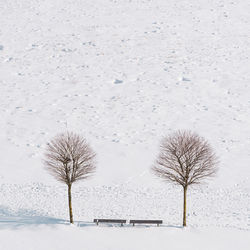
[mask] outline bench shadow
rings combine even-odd
[[[64,224],[65,225],[69,224],[69,222],[65,220],[55,218],[47,216],[40,215],[35,211],[24,209],[20,209],[17,211],[11,211],[8,207],[0,206],[0,229],[17,229],[21,227],[27,227],[37,225],[48,225],[52,226],[60,224]]]
[[[125,223],[127,224],[123,224],[123,226],[120,225],[122,224],[103,223],[99,223],[99,225],[96,224],[96,223],[84,221],[75,221],[75,225],[78,227],[105,227],[103,228],[109,227],[116,228],[114,227],[123,228],[153,228],[151,227],[160,228],[170,228],[183,229],[183,226],[177,225],[166,224],[162,224],[158,227],[157,225],[141,224],[137,224],[133,226],[132,224]]]
[[[163,224],[159,227],[173,228],[183,229],[185,227],[178,225],[173,225]]]
[[[127,227],[138,228],[153,228],[151,227],[158,228],[172,228],[181,229],[184,227],[182,226],[176,225],[162,224],[158,226],[157,225],[141,224],[138,225],[137,223],[134,227],[132,224],[128,224],[124,225]]]

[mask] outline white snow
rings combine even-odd
[[[197,250],[202,249],[206,250],[219,249],[246,249],[250,242],[249,237],[249,233],[235,230],[223,230],[216,228],[210,228],[202,231],[195,229],[168,228],[160,227],[143,228],[135,227],[137,228],[95,227],[85,225],[81,228],[66,226],[60,226],[56,226],[46,227],[42,226],[26,228],[21,231],[13,230],[11,234],[5,230],[1,231],[0,239],[9,238],[8,242],[4,241],[1,249],[46,249],[50,250],[57,249],[63,250],[74,249],[78,250],[83,249],[90,250],[94,249],[99,250],[108,249],[112,250],[119,249],[124,250],[141,249],[145,250],[158,249],[166,249],[170,248],[175,250],[178,249]],[[48,239],[55,239],[52,241]]]
[[[245,0],[81,0],[1,0],[0,5],[0,156],[1,161],[0,182],[0,249],[74,249],[129,249],[192,249],[249,249],[250,223],[250,118],[250,70],[249,34],[250,28],[250,2]],[[220,158],[218,177],[199,187],[193,187],[188,192],[188,229],[181,229],[182,189],[165,184],[152,175],[150,168],[155,159],[161,137],[177,129],[191,129],[208,139]],[[76,226],[68,226],[68,218],[66,189],[55,181],[44,169],[42,163],[44,149],[48,141],[56,134],[70,129],[84,135],[98,154],[98,166],[96,174],[92,179],[73,187],[73,206]],[[155,218],[164,220],[163,227],[97,227],[89,223],[98,216],[133,218]]]
[[[94,218],[114,218],[135,219],[164,219],[164,225],[180,227],[182,219],[182,192],[181,188],[166,185],[161,187],[139,187],[135,188],[131,182],[124,185],[102,186],[89,187],[73,185],[73,209],[75,220],[80,222],[92,222]],[[0,198],[1,202],[0,211],[1,222],[0,227],[8,227],[8,221],[13,227],[25,226],[25,224],[43,224],[47,219],[49,225],[51,219],[60,220],[68,219],[67,191],[66,187],[56,185],[50,186],[39,183],[31,184],[2,184],[0,187]],[[250,224],[249,209],[250,199],[249,188],[244,187],[243,183],[229,188],[223,188],[217,189],[204,186],[197,188],[193,188],[188,191],[188,224],[193,227],[205,228],[208,226],[214,226],[226,228],[233,228],[241,230],[249,230]]]

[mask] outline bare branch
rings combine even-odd
[[[62,134],[57,135],[47,146],[44,163],[47,170],[59,181],[70,185],[74,182],[90,177],[95,171],[95,154],[87,143],[84,138],[79,135],[72,133],[67,132]]]
[[[167,181],[176,183],[184,187],[194,184],[198,184],[205,178],[214,176],[217,170],[216,166],[218,162],[216,157],[211,147],[206,140],[195,133],[188,131],[179,131],[174,133],[168,137],[163,138],[160,147],[160,153],[152,169],[155,174],[160,177]]]

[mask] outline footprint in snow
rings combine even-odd
[[[114,84],[119,84],[123,83],[123,81],[118,79],[117,78],[114,82]]]
[[[181,81],[191,81],[191,80],[185,77],[179,77],[178,80]]]

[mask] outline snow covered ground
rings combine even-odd
[[[1,161],[0,182],[0,249],[71,249],[73,240],[74,249],[168,249],[210,249],[248,249],[250,234],[250,117],[250,50],[250,2],[245,0],[54,0],[0,0],[0,138],[1,144],[0,157]],[[156,156],[160,137],[180,128],[194,130],[209,140],[220,158],[219,172],[216,178],[203,186],[190,189],[188,199],[188,229],[180,229],[182,201],[182,194],[179,188],[166,185],[153,176],[149,170]],[[96,175],[85,183],[73,186],[73,204],[76,226],[67,226],[67,204],[65,187],[61,186],[43,169],[42,162],[45,145],[55,134],[68,129],[81,133],[88,139],[98,156],[98,166]],[[89,223],[97,216],[133,218],[157,218],[165,220],[161,228],[141,227],[136,228],[96,227]]]
[[[182,192],[181,188],[168,186],[159,188],[147,187],[136,188],[128,184],[129,185],[111,186],[83,187],[77,186],[73,187],[73,209],[75,220],[80,222],[92,222],[94,218],[112,218],[135,219],[163,219],[165,225],[181,227],[182,223]],[[18,228],[27,224],[43,224],[52,221],[68,219],[67,189],[62,186],[49,186],[41,184],[22,185],[16,184],[2,184],[0,187],[0,199],[1,201],[0,214],[1,221],[0,228],[8,228],[9,226]],[[208,226],[215,226],[225,228],[233,228],[241,230],[250,230],[250,190],[239,185],[229,188],[223,188],[217,189],[206,187],[190,189],[188,195],[188,224],[193,227],[205,228]]]
[[[142,228],[136,228],[98,227],[86,227],[80,228],[63,226],[49,227],[40,226],[35,228],[26,228],[21,231],[14,230],[11,234],[6,230],[1,231],[0,239],[8,238],[8,241],[4,241],[1,249],[26,249],[30,250],[37,249],[46,249],[51,250],[56,249],[63,250],[74,249],[78,250],[83,249],[90,250],[94,249],[99,250],[107,249],[112,250],[119,249],[124,250],[141,249],[145,250],[158,249],[174,249],[200,250],[243,249],[248,249],[250,242],[249,237],[249,233],[235,230],[225,230],[210,228],[203,231],[195,229],[185,229],[160,227]],[[52,241],[47,239],[54,239]]]
[[[188,198],[188,227],[183,229],[181,225],[182,217],[182,194],[180,189],[169,186],[162,188],[134,188],[129,185],[113,186],[81,187],[76,186],[73,190],[73,209],[75,221],[75,226],[68,225],[68,216],[66,190],[63,186],[49,186],[39,183],[29,185],[11,184],[1,184],[0,189],[0,241],[1,249],[60,249],[64,250],[71,249],[143,249],[165,249],[169,247],[173,249],[214,249],[248,249],[250,242],[250,190],[239,185],[229,188],[214,189],[207,187],[190,190]],[[136,226],[126,225],[122,227],[102,224],[98,226],[91,222],[94,218],[149,219],[163,219],[163,223],[160,227],[152,226]]]

